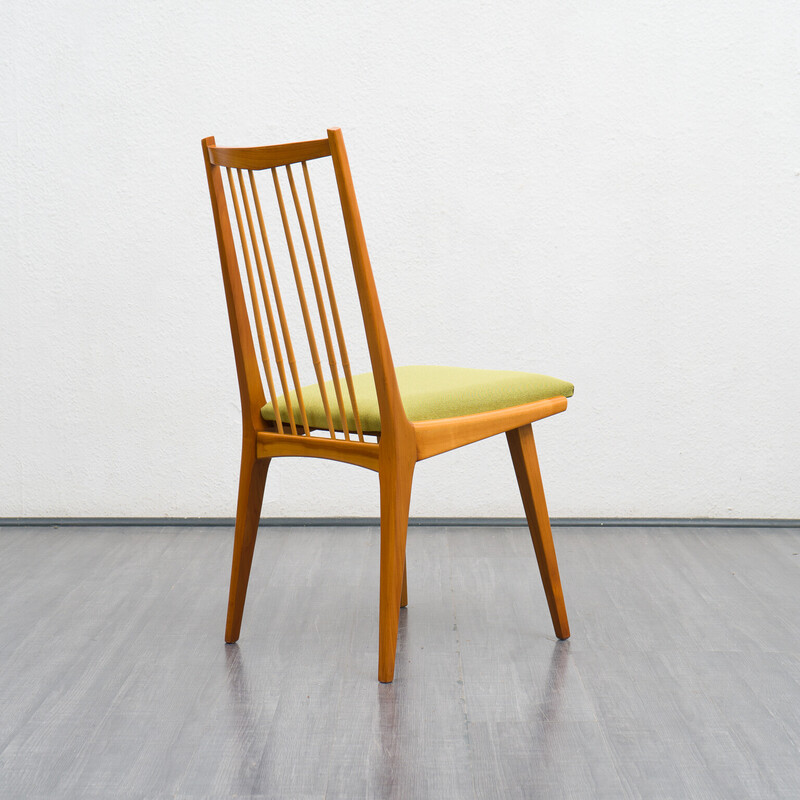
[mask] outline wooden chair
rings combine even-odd
[[[202,141],[225,290],[242,406],[243,432],[240,479],[225,642],[238,641],[268,467],[273,457],[304,456],[331,459],[375,470],[379,473],[381,522],[378,677],[381,682],[393,681],[400,607],[407,605],[405,550],[412,478],[416,462],[501,432],[506,435],[556,636],[566,640],[569,631],[552,536],[530,422],[564,411],[573,385],[556,379],[532,374],[430,367],[394,368],[377,294],[341,130],[333,128],[324,139],[274,146],[243,148],[217,147],[212,136]],[[331,158],[373,373],[352,375],[307,161]],[[266,225],[255,177],[272,183],[294,282],[292,297],[298,304],[317,384],[302,386],[271,240],[279,237]],[[326,380],[314,327],[322,336],[330,377]],[[299,231],[305,257],[302,271],[291,230]],[[239,242],[234,238],[226,195],[226,182]],[[310,276],[312,292],[304,291],[303,272]],[[243,283],[247,284],[251,301],[246,300]]]

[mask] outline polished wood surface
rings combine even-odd
[[[314,225],[316,239],[323,271],[329,303],[347,387],[359,441],[363,441],[363,433],[347,348],[332,279],[315,200],[307,164],[303,162],[302,166],[307,195]],[[342,423],[344,434],[347,439],[347,418],[343,410],[342,415]],[[338,376],[333,368],[334,378],[338,385]],[[319,301],[320,309],[323,304]]]
[[[346,441],[350,439],[347,421],[347,415],[341,388],[336,355],[333,340],[331,336],[325,304],[315,259],[306,224],[299,195],[290,166],[287,165],[286,169],[297,218],[300,229],[309,270],[312,280],[312,284],[328,362],[329,372],[331,376],[336,400],[341,420],[340,425]],[[323,402],[327,403],[327,392],[323,384],[321,388]],[[334,428],[327,409],[327,416],[330,429]],[[308,176],[306,161],[302,165]],[[306,184],[310,193],[310,181]]]
[[[562,639],[570,635],[529,423],[565,410],[567,398],[559,397],[481,414],[410,423],[403,407],[341,129],[331,128],[325,140],[255,148],[220,148],[211,137],[202,141],[216,228],[243,410],[243,454],[226,641],[235,641],[239,634],[261,500],[267,459],[303,456],[336,460],[378,471],[380,488],[381,548],[380,555],[378,674],[380,682],[391,682],[395,668],[399,609],[407,605],[406,536],[415,462],[506,431],[556,634]],[[380,431],[365,432],[360,419],[347,350],[307,161],[331,157],[379,406]],[[325,417],[326,431],[313,430],[308,420],[298,367],[274,257],[277,236],[270,237],[254,170],[269,170],[305,338]],[[220,170],[226,171],[255,330],[256,349]],[[289,406],[286,421],[264,422],[259,411],[266,402],[262,374],[271,406],[279,409],[279,390]],[[354,413],[355,437],[349,429],[343,382]],[[304,264],[298,255],[292,231],[294,223],[299,228]],[[298,414],[292,409],[286,363],[293,382]],[[314,231],[313,241],[302,204],[308,203]],[[291,165],[300,163],[304,180],[296,180]],[[312,287],[307,293],[302,275],[307,270]],[[322,344],[318,346],[314,318],[319,322]],[[376,435],[377,442],[366,442],[364,433]],[[334,390],[329,398],[326,370]],[[340,434],[332,411],[338,410]],[[339,376],[339,359],[345,376]]]
[[[379,470],[379,444],[369,442],[347,442],[340,439],[331,440],[325,437],[308,437],[259,433],[257,437],[256,451],[259,458],[286,457],[308,457],[325,458],[364,467],[375,471]]]
[[[247,243],[238,196],[236,190],[232,170],[227,168],[227,174],[235,216],[242,246],[242,250],[250,293],[258,342],[269,390],[270,401],[276,408],[278,403],[278,395],[275,389],[271,366],[271,361],[265,339],[262,320],[249,249]],[[252,233],[252,220],[241,172],[238,174],[242,194],[242,203],[246,210],[247,219]],[[279,434],[283,432],[282,423],[278,419],[277,424]]]
[[[557,397],[495,411],[486,412],[455,418],[449,418],[413,423],[418,461],[480,440],[564,411],[567,406],[567,399],[563,397]]]
[[[211,164],[228,168],[261,170],[294,163],[298,163],[329,156],[331,153],[328,138],[310,141],[281,145],[233,148],[217,147],[212,142],[209,151],[209,157]]]
[[[406,568],[407,570],[407,560],[404,562],[402,584],[400,606],[402,608],[407,607],[408,603],[407,575]]]
[[[246,440],[243,444],[240,472],[240,480],[234,540],[225,641],[230,643],[238,640],[240,634],[241,624],[259,521],[267,472],[270,462],[269,458],[257,458],[254,440]]]
[[[287,379],[280,337],[278,332],[265,274],[259,246],[242,171],[238,170],[239,183],[245,209],[253,254],[257,269],[259,286],[263,303],[260,303],[248,263],[248,280],[251,291],[252,306],[257,324],[261,325],[260,307],[263,305],[267,318],[271,342],[283,396],[287,397],[288,423],[292,435],[297,433],[290,394],[291,388]],[[249,170],[250,185],[266,257],[271,274],[277,287],[272,259],[267,237],[254,174]],[[262,330],[259,327],[259,340],[262,360],[270,380],[269,356]],[[278,311],[282,314],[283,310],[279,291],[276,287],[276,302]],[[274,407],[278,400],[272,396],[272,385],[270,381],[270,399]],[[282,422],[278,419],[276,425],[278,434],[283,432]],[[240,225],[240,235],[242,239],[244,252],[248,252]],[[286,339],[285,318],[282,322]],[[235,197],[235,189],[231,186],[231,192]],[[307,427],[307,419],[303,416],[303,422]],[[287,352],[293,357],[290,347]]]
[[[290,331],[286,315],[279,282],[270,246],[254,173],[250,171],[249,175],[254,202],[256,209],[263,248],[269,271],[272,296],[280,324],[282,338],[293,382],[302,425],[305,431],[310,431],[302,394],[302,385],[300,380]],[[285,374],[281,372],[282,382],[291,432],[296,434],[293,404]],[[269,289],[261,271],[260,280],[264,305],[271,310],[270,293]],[[280,368],[282,360],[280,337],[273,337],[273,344],[276,361]],[[254,250],[259,250],[253,242]],[[267,312],[271,317],[271,311]]]
[[[531,425],[527,425],[508,431],[506,435],[535,552],[543,585],[555,632],[559,639],[568,639],[570,634],[549,517],[547,511],[539,465]]]
[[[406,564],[406,540],[413,474],[415,462],[412,440],[408,439],[403,443],[399,443],[394,452],[382,448],[379,463],[380,495],[380,525],[381,535],[380,558],[379,626],[378,680],[382,682],[391,682],[394,676],[398,626]]]
[[[287,249],[290,260],[306,335],[317,383],[324,409],[331,439],[335,437],[334,427],[325,384],[325,380],[313,325],[300,268],[295,249],[289,219],[277,169],[272,169],[273,184],[282,222]],[[301,394],[299,387],[297,392]],[[277,404],[275,407],[277,415]]]
[[[247,432],[264,430],[266,426],[261,415],[261,409],[266,402],[257,364],[235,247],[220,170],[212,165],[209,156],[210,149],[214,144],[214,137],[208,137],[202,140],[202,144],[216,232],[231,333],[242,407],[243,430]]]

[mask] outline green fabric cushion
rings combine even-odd
[[[573,384],[551,377],[532,373],[435,366],[409,366],[396,368],[398,384],[406,414],[411,421],[419,421],[455,417],[506,408],[558,396],[572,397]],[[380,417],[376,391],[372,372],[353,376],[354,389],[363,431],[380,431]],[[316,384],[301,388],[308,421],[311,426],[324,429],[328,427],[319,388]],[[335,428],[341,431],[341,417],[333,384],[330,380],[326,385],[326,392]],[[340,378],[349,430],[356,430],[346,381]],[[291,392],[290,399],[296,423],[302,423],[295,392]],[[284,396],[278,400],[282,420],[287,424],[289,417]],[[260,411],[265,420],[275,420],[273,408],[270,402]]]

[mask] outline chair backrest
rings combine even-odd
[[[307,418],[295,348],[307,347],[325,411],[328,437],[336,438],[332,409],[338,408],[344,440],[365,441],[343,329],[307,161],[331,158],[339,196],[379,404],[382,436],[406,421],[371,268],[341,130],[330,128],[326,139],[263,147],[241,148],[217,147],[212,136],[202,141],[221,262],[245,424],[259,430],[308,437],[313,432]],[[257,184],[266,176],[257,173],[266,173],[282,230],[268,230]],[[305,342],[292,339],[292,320],[288,318],[285,298],[290,291],[298,302]],[[279,242],[288,252],[294,286],[282,286],[274,255]],[[267,383],[268,399],[275,410],[275,426],[265,423],[259,411],[267,402],[261,374]],[[282,394],[287,405],[289,423],[281,422],[278,401]],[[291,228],[300,232],[304,257],[299,258]],[[238,236],[238,247],[231,223],[226,195],[226,183]],[[351,404],[356,430],[348,427],[346,397]],[[325,354],[333,392],[326,391],[326,376],[321,351]],[[310,278],[310,291],[306,291],[303,274]],[[245,299],[244,283],[249,288],[250,306]],[[237,249],[244,264],[243,277]]]

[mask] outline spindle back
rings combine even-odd
[[[240,388],[243,416],[256,430],[307,437],[313,434],[364,443],[363,431],[334,280],[335,271],[328,258],[308,163],[319,158],[332,161],[377,394],[383,434],[405,419],[372,272],[341,131],[331,128],[326,139],[263,147],[233,148],[217,147],[212,136],[202,141],[213,210]],[[313,381],[303,378],[301,353],[308,354],[325,413],[326,432],[309,424],[302,386]],[[292,278],[287,282],[275,265],[279,248],[287,255]],[[266,423],[261,416],[261,407],[268,403],[274,408],[275,423]],[[272,199],[275,225],[268,223],[264,205]],[[292,320],[293,309],[303,321]],[[281,400],[287,412],[282,420]]]

